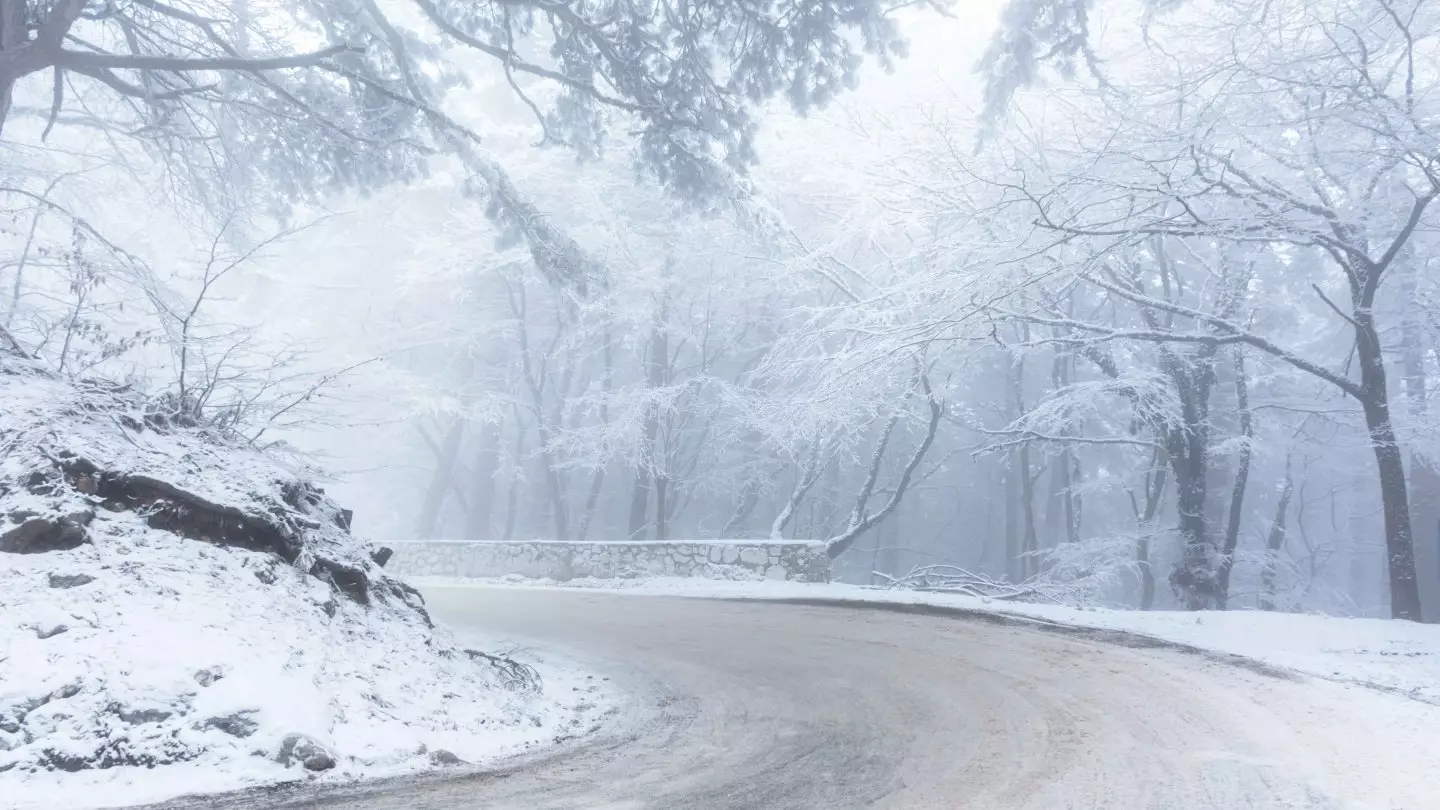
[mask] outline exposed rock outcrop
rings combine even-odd
[[[333,756],[323,745],[309,737],[299,734],[290,734],[283,739],[275,761],[283,766],[291,767],[297,764],[310,771],[322,771],[332,769],[336,763]]]

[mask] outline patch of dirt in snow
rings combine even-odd
[[[382,572],[364,541],[348,533],[348,516],[298,475],[254,451],[190,429],[155,423],[141,399],[113,386],[85,389],[46,374],[15,357],[0,357],[0,662],[0,806],[37,808],[107,806],[301,779],[349,780],[463,763],[483,764],[590,728],[610,699],[562,667],[534,668],[462,649],[430,623],[417,592]]]

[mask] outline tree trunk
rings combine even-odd
[[[1422,615],[1426,622],[1440,622],[1440,472],[1429,458],[1411,453],[1410,482],[1412,518],[1415,534],[1415,553],[1418,583],[1422,602]]]
[[[554,452],[551,445],[552,435],[549,427],[542,418],[537,419],[537,432],[540,445],[540,461],[550,497],[550,506],[552,515],[554,540],[563,541],[568,540],[568,522],[567,507],[563,482],[554,457]]]
[[[638,539],[648,524],[649,499],[654,480],[654,468],[656,461],[656,447],[659,429],[659,414],[657,405],[651,404],[648,408],[643,430],[643,440],[632,492],[629,523],[629,538]],[[657,323],[652,332],[647,351],[647,383],[652,389],[660,387],[659,375],[664,363],[664,356],[668,349],[662,325]]]
[[[1131,492],[1131,502],[1137,521],[1136,561],[1141,576],[1140,610],[1150,610],[1153,606],[1155,591],[1155,580],[1153,567],[1150,561],[1151,539],[1156,526],[1159,511],[1167,484],[1167,470],[1162,459],[1163,451],[1157,448],[1152,456],[1150,467],[1144,474],[1145,504],[1142,511]]]
[[[667,541],[668,513],[668,506],[667,497],[669,493],[668,482],[663,475],[656,475],[654,485],[656,500],[656,513],[654,535],[654,539],[659,542]]]
[[[1136,559],[1140,568],[1141,580],[1141,593],[1139,606],[1141,610],[1149,610],[1153,608],[1156,584],[1152,565],[1149,558],[1150,546],[1150,537],[1142,536],[1137,540]]]
[[[1434,459],[1414,451],[1410,454],[1409,489],[1418,587],[1424,619],[1431,622],[1440,621],[1440,472]],[[1406,250],[1401,294],[1404,310],[1402,317],[1402,360],[1404,387],[1412,425],[1425,425],[1428,418],[1428,387],[1422,305],[1419,294],[1418,279],[1423,262],[1415,261],[1412,250]]]
[[[1362,279],[1362,292],[1357,297],[1353,315],[1357,356],[1365,398],[1362,405],[1377,465],[1384,517],[1387,565],[1392,618],[1420,621],[1422,617],[1416,573],[1408,492],[1403,457],[1391,423],[1387,382],[1381,341],[1373,317],[1373,283]]]
[[[1012,582],[1022,582],[1026,577],[1025,552],[1028,536],[1025,527],[1025,495],[1029,478],[1028,449],[1023,444],[1009,454],[1006,472],[1006,523],[1005,536],[1007,578]],[[1023,391],[1024,358],[1016,353],[1006,366],[1007,407],[1007,418],[1012,422],[1025,414]],[[1028,522],[1033,526],[1033,512]]]
[[[503,542],[513,539],[519,503],[519,494],[523,479],[523,462],[525,447],[526,428],[524,424],[519,406],[515,404],[514,409],[516,429],[516,436],[514,452],[512,477],[507,497],[506,519],[502,536]]]
[[[901,541],[900,530],[901,517],[898,513],[890,519],[888,527],[883,525],[875,531],[879,552],[875,561],[876,569],[882,573],[892,576],[898,576],[901,572]]]
[[[602,395],[599,418],[602,425],[608,425],[610,397],[613,389],[613,340],[610,326],[607,322],[603,330],[602,354],[603,358]],[[602,464],[594,472],[577,533],[577,541],[584,542],[587,537],[604,483],[606,470]]]
[[[466,516],[464,536],[471,541],[488,539],[494,506],[495,476],[499,469],[502,425],[497,421],[485,423],[481,431],[479,452],[477,457]]]
[[[1021,545],[1020,510],[1021,496],[1019,482],[1016,472],[1018,465],[1018,452],[1012,450],[1004,460],[1004,498],[1005,502],[1004,529],[1004,564],[1005,576],[1009,581],[1017,583],[1023,580],[1023,572],[1020,568],[1021,556]]]
[[[759,475],[749,475],[742,483],[740,493],[733,512],[720,531],[723,538],[739,538],[749,534],[748,524],[749,520],[758,504],[760,499],[761,488]]]
[[[631,539],[640,539],[648,523],[648,516],[650,485],[650,472],[646,463],[643,459],[636,471],[632,488],[629,516],[629,524],[627,537]],[[647,420],[647,440],[649,437],[649,420]]]
[[[417,529],[417,539],[436,539],[439,521],[446,494],[452,485],[453,469],[459,453],[464,431],[465,421],[459,417],[454,417],[447,431],[420,513]]]
[[[657,463],[657,445],[659,429],[659,407],[652,402],[648,407],[644,427],[643,441],[631,499],[629,527],[629,538],[638,539],[647,525],[649,494],[655,482]],[[669,350],[667,328],[668,306],[668,296],[662,299],[647,345],[646,356],[646,380],[648,388],[653,391],[665,385],[664,373],[667,367]]]
[[[1389,420],[1388,407],[1383,404],[1366,404],[1364,409],[1378,467],[1385,526],[1388,579],[1390,587],[1391,614],[1393,618],[1419,621],[1423,618],[1419,600],[1404,462]]]
[[[25,16],[27,0],[0,0],[0,54],[15,48],[28,39]],[[4,132],[4,126],[7,121],[12,102],[14,84],[18,77],[0,74],[0,132]]]
[[[1163,366],[1174,383],[1181,408],[1182,426],[1164,428],[1165,445],[1175,478],[1178,528],[1182,544],[1182,561],[1170,575],[1170,584],[1183,596],[1186,610],[1212,609],[1216,603],[1217,586],[1212,558],[1214,549],[1206,513],[1208,493],[1209,457],[1209,394],[1214,377],[1213,352],[1203,351],[1189,358],[1164,348]]]
[[[1203,436],[1203,428],[1188,423],[1182,428],[1168,431],[1167,449],[1176,483],[1176,500],[1179,532],[1182,544],[1182,561],[1171,577],[1171,582],[1183,596],[1186,608],[1192,610],[1206,609],[1213,605],[1214,584],[1210,558],[1211,549],[1205,512],[1207,493],[1206,443]]]
[[[1274,519],[1266,541],[1266,556],[1261,575],[1261,595],[1259,605],[1262,610],[1275,611],[1275,585],[1278,554],[1283,548],[1287,534],[1287,515],[1294,488],[1290,462],[1287,457],[1285,479]]]
[[[1252,459],[1253,418],[1249,403],[1247,373],[1245,367],[1243,349],[1236,347],[1234,358],[1235,388],[1242,444],[1230,502],[1227,527],[1217,577],[1217,606],[1221,609],[1227,609],[1231,575],[1241,526],[1243,505]]]
[[[784,539],[784,530],[795,514],[796,510],[807,493],[824,472],[828,472],[831,467],[829,454],[833,448],[831,444],[817,442],[812,450],[811,456],[799,470],[791,494],[783,508],[777,513],[770,531],[770,539],[777,541]]]
[[[1051,470],[1049,491],[1046,504],[1046,533],[1048,546],[1077,542],[1079,538],[1077,499],[1074,491],[1078,464],[1074,450],[1070,443],[1062,443],[1057,457]],[[1052,390],[1059,391],[1069,385],[1071,373],[1069,363],[1074,360],[1072,354],[1057,352],[1052,362],[1051,379]]]
[[[1020,568],[1024,579],[1029,579],[1037,574],[1039,565],[1038,548],[1038,538],[1035,517],[1035,477],[1030,472],[1030,445],[1026,443],[1019,447],[1019,469],[1021,488],[1021,507],[1023,528],[1021,562]]]
[[[865,480],[862,485],[847,525],[842,533],[826,540],[827,555],[833,560],[850,548],[857,538],[889,517],[898,507],[908,490],[915,471],[933,444],[945,407],[934,394],[926,374],[922,370],[919,374],[919,382],[928,410],[926,433],[903,468],[888,500],[880,510],[872,514],[868,512],[868,502],[874,491],[888,445],[899,417],[898,410],[887,422],[881,434]]]

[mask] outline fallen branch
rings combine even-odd
[[[995,579],[954,565],[934,564],[919,566],[904,575],[895,577],[879,572],[874,572],[882,581],[881,588],[898,589],[959,594],[981,598],[1005,601],[1046,602],[1057,604],[1069,604],[1070,590],[1062,584],[1033,580],[1017,584]]]

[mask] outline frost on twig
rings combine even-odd
[[[952,593],[989,599],[1013,601],[1066,603],[1055,592],[1055,586],[1042,583],[1028,582],[1017,584],[999,580],[954,565],[933,564],[916,567],[905,575],[893,577],[880,572],[874,574],[883,581],[882,588]]]
[[[1141,578],[1141,564],[1132,556],[1136,537],[1121,535],[1086,539],[1031,553],[1037,560],[1039,573],[1019,582],[1006,581],[951,564],[930,564],[918,566],[900,577],[876,572],[883,588],[952,593],[994,600],[1053,604],[1075,607],[1093,607],[1105,604],[1107,596],[1123,589],[1127,580],[1133,582]]]
[[[487,663],[499,677],[501,685],[510,691],[532,693],[540,693],[542,686],[541,677],[535,668],[506,656],[470,649],[464,651],[473,660]]]

